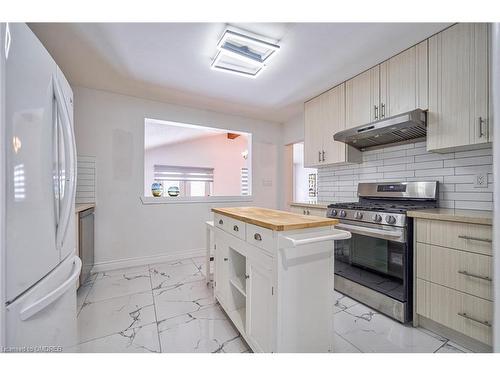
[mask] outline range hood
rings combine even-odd
[[[416,109],[409,112],[387,118],[382,119],[372,123],[349,129],[334,134],[334,140],[345,143],[355,148],[362,150],[372,147],[414,140],[425,137],[427,132],[426,125],[426,112],[420,109]]]

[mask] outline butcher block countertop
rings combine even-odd
[[[407,215],[411,217],[418,218],[439,220],[460,222],[474,224],[492,225],[492,211],[469,210],[459,209],[452,209],[436,208],[434,209],[425,209],[412,211],[408,211]]]
[[[80,204],[76,204],[75,207],[75,213],[77,213],[81,212],[90,208],[95,208],[95,203],[82,203]]]
[[[233,207],[229,208],[213,208],[212,212],[223,215],[248,223],[276,231],[284,231],[317,227],[332,226],[338,224],[338,220],[334,219],[305,215],[301,215],[288,212],[256,207]]]

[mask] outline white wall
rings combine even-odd
[[[249,163],[242,157],[242,152],[249,148],[249,140],[247,136],[241,135],[234,139],[228,139],[227,134],[222,134],[210,135],[195,139],[168,145],[158,146],[145,151],[144,166],[145,170],[144,187],[145,195],[152,196],[151,189],[151,185],[154,181],[154,164],[189,167],[214,168],[213,196],[237,196],[241,194],[241,168],[249,167]],[[163,188],[168,189],[168,182]]]
[[[282,125],[283,127],[283,141],[284,145],[300,142],[304,142],[304,116],[303,112],[290,119]]]
[[[96,221],[95,244],[97,263],[117,261],[132,258],[184,253],[203,249],[205,245],[205,221],[210,219],[212,207],[232,205],[249,205],[249,203],[196,203],[143,205],[140,199],[143,193],[144,159],[144,117],[253,133],[253,200],[251,205],[275,208],[279,207],[278,196],[280,190],[282,133],[280,124],[256,120],[158,102],[81,87],[73,87],[75,100],[75,129],[78,154],[96,156]]]

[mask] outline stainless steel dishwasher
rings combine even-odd
[[[89,208],[79,213],[79,251],[82,262],[82,270],[80,276],[80,284],[83,284],[89,276],[94,263],[94,208]]]

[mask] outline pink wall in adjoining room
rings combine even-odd
[[[157,164],[174,166],[193,167],[214,168],[213,196],[239,196],[241,193],[241,168],[249,167],[249,161],[251,157],[251,145],[249,145],[249,137],[242,135],[234,139],[228,139],[226,133],[223,134],[211,135],[205,137],[169,145],[161,146],[145,150],[144,165],[144,192],[146,196],[151,196],[151,185],[154,181],[154,165]],[[242,152],[246,150],[250,152],[247,160],[243,159]],[[165,186],[165,191],[168,187],[169,186]]]

